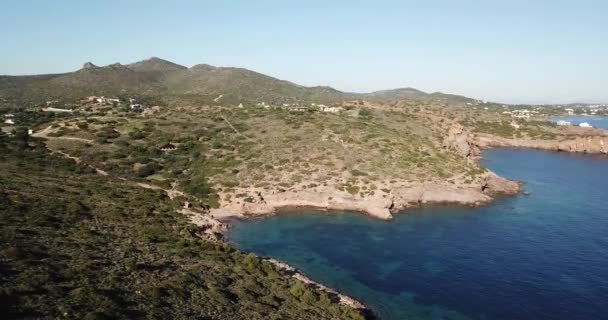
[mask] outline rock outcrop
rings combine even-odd
[[[479,150],[477,146],[473,143],[474,137],[470,130],[458,124],[452,124],[447,133],[443,141],[443,147],[448,149],[452,149],[467,158],[479,154]]]
[[[330,186],[317,188],[316,190],[305,190],[269,191],[252,188],[238,191],[250,195],[247,201],[235,201],[234,199],[217,209],[211,209],[210,213],[214,218],[219,219],[236,216],[241,217],[252,217],[273,214],[283,208],[306,207],[329,210],[344,210],[361,212],[377,218],[387,220],[392,218],[392,213],[404,209],[415,207],[428,203],[450,203],[474,206],[484,205],[492,201],[492,196],[497,193],[508,194],[516,194],[519,190],[519,183],[498,176],[490,172],[486,172],[473,183],[450,183],[446,181],[428,182],[405,182],[392,184],[390,193],[378,192],[372,195],[360,196],[337,190]]]
[[[479,148],[498,147],[509,147],[530,148],[556,151],[573,152],[596,154],[608,154],[608,136],[601,135],[580,137],[570,139],[552,140],[528,139],[518,139],[506,138],[485,134],[480,134],[475,137],[475,143]]]
[[[85,63],[84,63],[81,69],[93,69],[100,68],[91,62],[87,62]]]

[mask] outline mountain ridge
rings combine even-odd
[[[103,66],[98,66],[91,62],[84,63],[82,67],[75,71],[55,74],[18,76],[0,75],[0,96],[21,100],[25,102],[45,101],[51,98],[74,99],[89,95],[151,95],[166,99],[172,97],[185,97],[195,102],[210,103],[216,96],[223,95],[222,103],[255,103],[262,102],[273,103],[332,102],[355,99],[391,100],[411,98],[428,99],[445,99],[463,102],[475,100],[462,96],[439,93],[428,93],[411,87],[382,90],[366,93],[354,93],[342,91],[329,86],[305,86],[244,68],[215,66],[207,64],[198,64],[188,67],[157,57],[150,58],[128,64],[115,63]]]

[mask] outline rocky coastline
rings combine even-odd
[[[254,218],[277,214],[283,209],[303,207],[324,210],[354,211],[363,213],[375,218],[386,220],[392,219],[392,214],[401,210],[418,207],[425,204],[449,203],[475,207],[491,203],[498,195],[513,195],[520,192],[521,183],[501,177],[488,170],[472,183],[459,179],[455,182],[439,181],[418,182],[396,181],[385,182],[383,189],[391,191],[367,196],[354,195],[337,189],[330,185],[312,190],[279,190],[271,191],[252,187],[238,191],[252,195],[250,201],[235,201],[224,203],[218,208],[202,212],[184,208],[181,213],[190,216],[192,222],[203,227],[203,236],[213,241],[224,241],[224,233],[229,226],[227,221],[232,218]],[[552,140],[511,139],[485,134],[472,134],[470,130],[460,126],[453,126],[444,140],[444,147],[454,149],[471,161],[479,161],[481,149],[497,147],[517,147],[569,152],[577,152],[597,154],[608,154],[608,137],[604,134],[589,136],[580,136],[573,139]],[[281,261],[271,258],[265,258],[270,262],[290,276],[327,293],[340,303],[358,309],[373,318],[373,312],[359,301],[313,280],[295,268]]]
[[[474,141],[475,145],[480,148],[502,147],[528,148],[564,152],[569,152],[593,154],[601,154],[608,155],[608,138],[605,134],[584,136],[580,136],[573,138],[554,139],[550,140],[541,139],[507,138],[486,134],[478,134]]]
[[[261,188],[250,187],[237,190],[238,193],[250,195],[249,201],[241,201],[233,199],[227,202],[223,202],[219,208],[209,210],[211,215],[214,219],[222,220],[235,217],[242,218],[266,216],[275,214],[282,209],[289,208],[305,207],[323,210],[336,210],[360,212],[379,219],[388,220],[392,219],[392,214],[405,209],[418,207],[424,204],[439,203],[457,204],[475,207],[485,205],[493,201],[493,197],[500,194],[511,195],[518,193],[520,189],[520,183],[501,177],[490,171],[481,174],[475,179],[468,179],[464,174],[449,181],[445,179],[434,179],[430,181],[402,181],[397,178],[385,181],[378,181],[378,192],[364,196],[343,191],[330,184],[312,189],[268,190]],[[441,147],[457,152],[470,162],[475,162],[479,160],[480,149],[476,143],[475,136],[469,129],[456,123],[452,123],[446,133]]]
[[[429,203],[446,203],[466,205],[474,207],[488,204],[493,200],[493,196],[499,194],[511,195],[517,193],[521,187],[519,183],[498,176],[491,172],[486,172],[481,177],[478,182],[469,184],[461,183],[451,183],[438,181],[428,182],[409,182],[393,183],[388,193],[381,192],[363,197],[338,190],[330,186],[314,190],[282,191],[266,191],[262,189],[252,188],[242,191],[256,196],[249,202],[239,201],[229,202],[216,209],[210,209],[210,215],[219,220],[236,217],[240,218],[257,217],[276,214],[280,209],[303,207],[325,210],[339,210],[360,212],[376,218],[387,220],[392,219],[392,214],[401,210],[416,207]]]

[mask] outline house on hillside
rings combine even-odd
[[[12,119],[5,119],[4,123],[6,124],[13,125],[15,124],[14,120]]]
[[[511,115],[512,115],[513,118],[524,119],[530,119],[531,113],[529,110],[525,109],[521,109],[517,110],[513,110]]]
[[[321,112],[338,113],[341,111],[345,110],[344,109],[343,107],[334,107],[322,105],[319,106]]]
[[[142,110],[146,108],[145,105],[137,103],[133,103],[135,104],[131,104],[130,107],[131,110]]]
[[[104,96],[88,96],[86,99],[87,101],[100,103],[101,104],[110,104],[114,102],[119,103],[121,99],[117,98],[107,98]]]
[[[291,106],[287,109],[289,109],[289,111],[300,112],[304,112],[309,110],[310,109],[306,106]]]
[[[270,105],[269,105],[264,102],[260,102],[262,103],[257,103],[256,106],[261,107],[266,109],[270,108]]]
[[[6,114],[2,117],[5,119],[12,119],[14,118],[14,114],[12,114],[8,113],[10,114]]]
[[[171,143],[168,143],[162,146],[158,149],[164,152],[171,151],[173,151],[177,149],[177,147],[176,145]]]

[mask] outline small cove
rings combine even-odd
[[[228,236],[240,248],[280,259],[293,265],[315,279],[363,301],[382,319],[605,319],[608,300],[608,159],[604,156],[593,156],[520,149],[492,149],[484,152],[484,164],[500,175],[526,181],[524,189],[531,194],[502,198],[488,206],[474,209],[456,206],[432,206],[398,213],[392,221],[382,221],[359,214],[346,212],[318,212],[302,209],[263,219],[247,221],[233,221]]]

